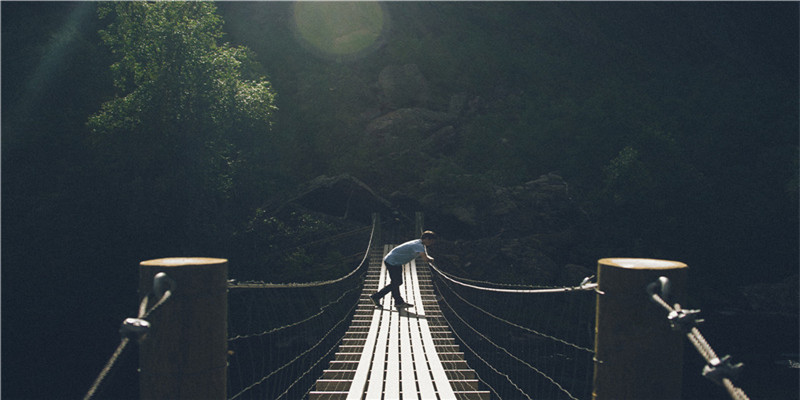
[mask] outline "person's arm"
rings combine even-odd
[[[434,259],[434,258],[429,256],[427,253],[428,252],[420,252],[419,255],[427,262],[433,261]]]

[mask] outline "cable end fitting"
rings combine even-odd
[[[660,276],[657,280],[649,284],[646,289],[648,293],[651,297],[657,294],[661,299],[665,300],[669,298],[671,291],[671,286],[670,282],[668,278],[664,276]],[[657,302],[654,298],[653,302]]]

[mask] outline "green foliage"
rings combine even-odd
[[[104,133],[134,129],[144,121],[150,125],[163,124],[177,128],[194,129],[220,134],[220,130],[233,127],[237,123],[263,124],[262,129],[267,129],[274,111],[274,95],[268,82],[262,78],[247,80],[252,67],[252,55],[247,48],[216,44],[222,37],[221,18],[216,15],[214,3],[200,2],[123,2],[103,5],[99,8],[100,17],[107,18],[114,14],[114,21],[100,35],[118,59],[112,66],[115,85],[123,95],[106,103],[98,114],[91,118],[89,124],[94,131]]]
[[[323,278],[309,276],[309,272],[341,266],[343,261],[342,248],[331,244],[329,239],[339,233],[341,228],[331,222],[305,212],[289,212],[282,215],[271,214],[259,207],[242,231],[235,236],[239,248],[236,252],[237,262],[230,273],[238,279],[259,280],[274,282],[300,282]],[[335,269],[331,273],[334,277],[343,269]]]
[[[271,165],[270,128],[275,110],[275,95],[268,80],[257,75],[258,65],[249,49],[218,43],[223,36],[221,19],[216,13],[215,4],[208,2],[120,2],[100,4],[98,16],[111,22],[99,33],[117,61],[111,66],[117,95],[102,105],[101,109],[87,120],[95,145],[105,156],[104,162],[111,176],[116,176],[121,196],[138,204],[133,210],[144,223],[153,222],[153,214],[163,214],[165,223],[177,223],[195,232],[199,229],[218,230],[220,220],[231,207],[226,205],[231,198],[257,195],[253,188],[263,188],[266,169]]]

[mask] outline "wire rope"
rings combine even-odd
[[[371,249],[375,231],[375,224],[373,223],[368,244],[367,249],[361,262],[356,268],[347,274],[339,278],[325,281],[316,281],[300,283],[258,283],[254,282],[229,284],[229,289],[254,289],[277,288],[291,288],[312,287],[329,285],[340,282],[352,276],[365,265],[369,255],[369,249]]]
[[[478,335],[484,340],[503,352],[513,359],[519,362],[549,381],[572,400],[579,400],[570,393],[551,377],[550,376],[511,353],[505,348],[497,344],[485,335],[472,326],[467,322],[458,314],[443,296],[442,300],[458,319],[466,326]],[[506,376],[508,375],[503,374],[511,383],[530,399],[531,398]]]
[[[242,390],[229,399],[234,400],[246,392],[264,382],[276,374],[289,366],[310,352],[318,346],[343,322],[348,320],[350,315],[355,309],[358,304],[357,301],[350,309],[348,313],[341,319],[315,344],[295,357],[284,365],[272,371],[268,374]]]
[[[482,357],[465,341],[462,338],[454,328],[452,332],[464,346],[468,348],[472,353],[498,375],[502,376],[513,386],[528,399],[532,400],[530,396],[521,389],[516,383],[512,381],[508,375],[498,370],[490,363]],[[459,319],[463,320],[455,311],[449,303],[443,298],[442,299],[445,304]],[[453,325],[447,317],[442,312],[442,316],[452,329]],[[482,381],[483,383],[490,387],[492,386],[483,380]],[[498,393],[493,388],[492,390],[500,397]],[[470,326],[466,322],[465,325]]]
[[[304,319],[288,324],[265,331],[258,333],[239,335],[228,339],[229,342],[248,338],[264,336],[286,329],[300,325],[318,317],[325,313],[327,308],[339,302],[349,293],[356,289],[360,289],[360,284],[345,291],[336,299],[321,307],[319,312]]]
[[[482,312],[488,316],[506,324],[514,327],[534,334],[563,344],[579,350],[586,351],[593,354],[593,350],[558,338],[535,330],[527,327],[525,327],[497,316],[474,304],[465,299],[451,288],[447,286],[453,294],[471,307]],[[444,285],[447,285],[446,281]]]
[[[474,285],[466,283],[456,279],[452,278],[437,268],[434,264],[429,262],[430,267],[447,280],[462,286],[485,291],[508,293],[554,293],[589,290],[594,290],[598,287],[596,283],[590,283],[579,286],[571,287],[563,287],[543,289],[511,289],[493,288]]]

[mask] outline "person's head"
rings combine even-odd
[[[437,238],[435,233],[432,231],[424,231],[421,236],[422,243],[426,246],[430,246],[430,245],[434,244]]]

